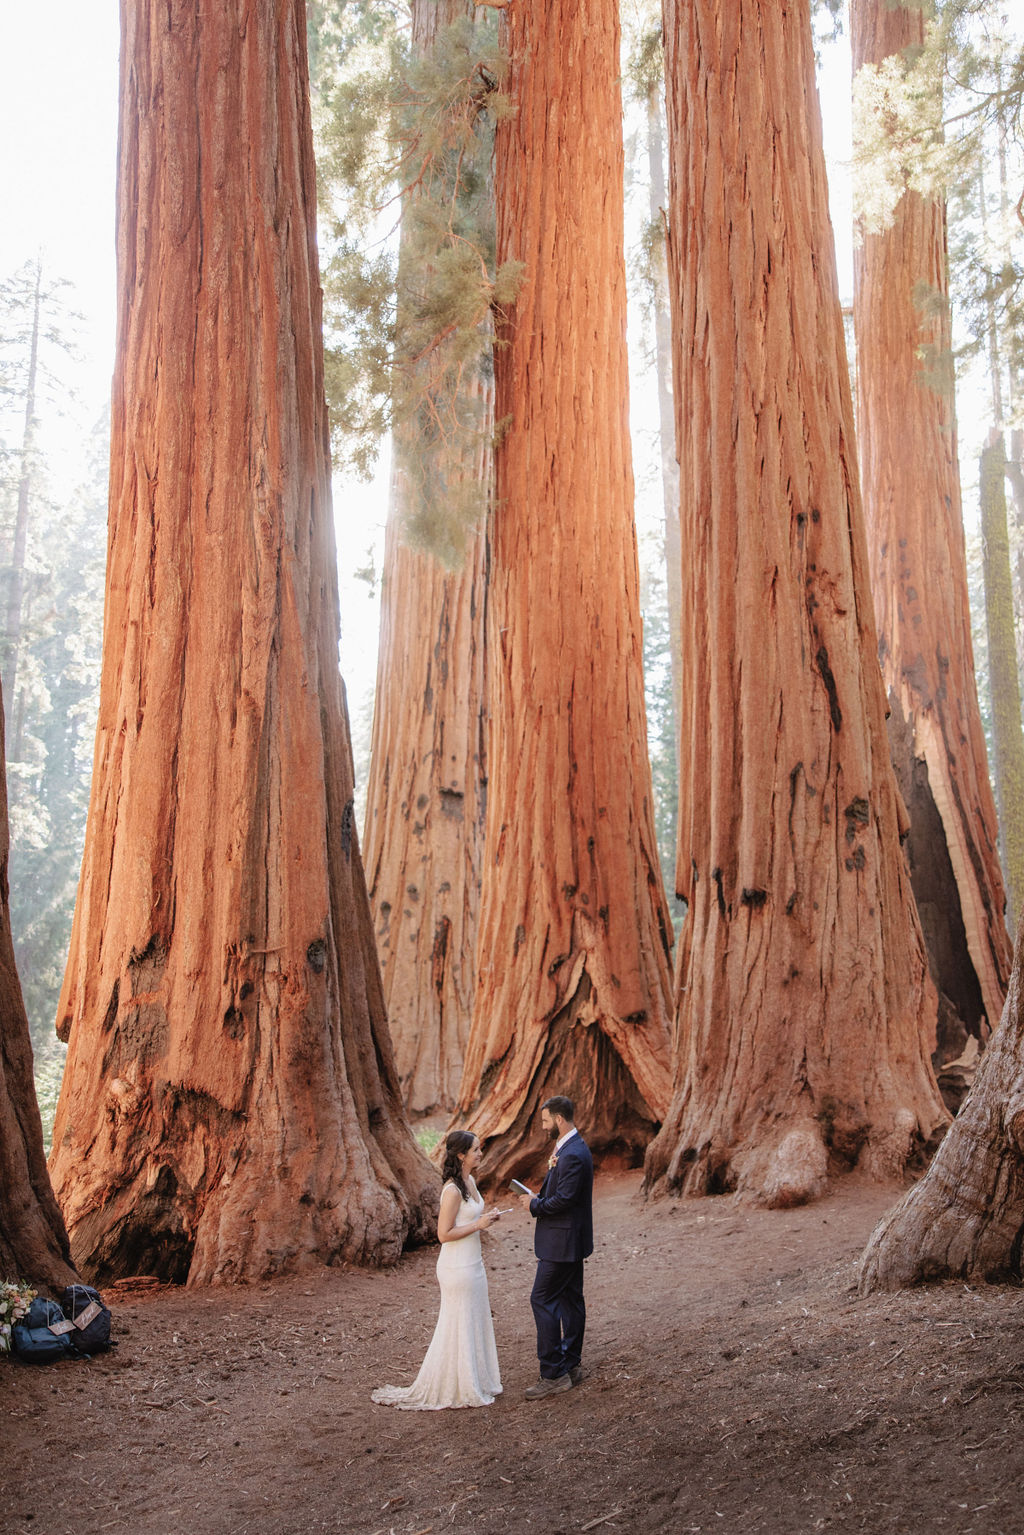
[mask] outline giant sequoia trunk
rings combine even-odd
[[[483,834],[484,710],[484,622],[486,607],[486,537],[482,530],[470,541],[463,567],[449,572],[431,555],[402,544],[397,501],[389,517],[384,563],[377,683],[367,803],[366,864],[396,1064],[406,1105],[413,1113],[452,1108],[458,1092],[472,1012],[475,940]]]
[[[880,654],[890,707],[889,729],[894,763],[911,820],[906,850],[931,971],[939,993],[939,1058],[959,1056],[969,1034],[984,1040],[1001,1014],[1012,959],[998,849],[998,833],[974,674],[952,385],[947,369],[951,352],[944,203],[909,191],[898,204],[893,225],[882,234],[865,234],[854,265],[860,459]],[[855,70],[923,43],[924,12],[912,3],[894,7],[886,0],[853,0],[850,19]]]
[[[670,264],[682,494],[684,685],[677,885],[689,905],[680,958],[674,1100],[647,1159],[647,1184],[696,1193],[746,1189],[777,1205],[801,1201],[821,1190],[828,1170],[860,1163],[881,1176],[897,1174],[945,1117],[928,1060],[936,1010],[899,840],[900,801],[888,755],[853,439],[851,406],[830,225],[807,0],[781,8],[743,0],[724,8],[706,0],[667,0],[665,7],[670,157]]]
[[[503,434],[496,452],[488,653],[491,707],[486,844],[478,941],[478,986],[459,1108],[485,1143],[485,1174],[531,1169],[546,1149],[537,1106],[559,1090],[576,1098],[578,1120],[596,1153],[635,1161],[664,1111],[669,1087],[667,1009],[670,926],[657,862],[647,758],[629,438],[622,219],[622,147],[617,8],[613,0],[513,0],[506,11],[511,93],[518,109],[498,129],[496,174],[499,259],[525,263],[525,283],[498,339],[495,413]]]
[[[29,1028],[15,962],[10,918],[8,872],[9,832],[2,706],[0,706],[0,1279],[21,1280],[56,1291],[77,1278],[71,1260],[67,1235],[46,1167],[41,1119],[35,1092]]]
[[[445,465],[448,485],[453,473],[479,487],[480,529],[469,537],[462,566],[451,571],[429,552],[409,547],[402,538],[417,493],[405,460],[426,454],[413,421],[394,434],[395,461],[385,546],[376,691],[367,800],[366,866],[395,1059],[406,1106],[416,1114],[454,1107],[471,1021],[483,822],[486,566],[484,515],[491,473],[491,386],[477,381],[464,387],[480,400],[481,433],[475,451],[467,447],[464,465]],[[472,10],[466,0],[413,0],[412,46],[428,54],[444,29]],[[457,190],[441,175],[441,190],[453,199]],[[414,259],[403,242],[399,263]],[[420,182],[410,196],[429,195]]]
[[[404,1119],[389,1041],[353,812],[350,748],[338,659],[338,605],[330,494],[302,0],[213,0],[204,6],[150,1],[123,5],[118,233],[120,314],[114,393],[104,659],[87,843],[58,1024],[71,1043],[54,1133],[53,1175],[80,1265],[98,1277],[143,1271],[192,1282],[253,1277],[317,1261],[394,1259],[407,1239],[424,1231],[434,1183]]]
[[[1002,1018],[981,1061],[972,1088],[925,1175],[877,1226],[863,1255],[860,1280],[862,1293],[951,1278],[980,1280],[1021,1279],[1024,1236],[1024,1003],[1022,931],[1019,927],[1013,970]]]

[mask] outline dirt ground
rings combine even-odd
[[[437,1316],[436,1248],[416,1251],[385,1273],[339,1269],[233,1290],[122,1289],[109,1291],[120,1346],[112,1356],[39,1368],[0,1361],[0,1530],[5,1535],[179,1535],[314,1535],[320,1531],[373,1535],[489,1535],[493,1532],[712,1532],[723,1535],[830,1530],[1007,1535],[1023,1530],[1024,1306],[1018,1289],[957,1284],[861,1300],[853,1292],[856,1258],[877,1217],[899,1193],[846,1180],[818,1205],[782,1213],[739,1207],[729,1198],[644,1204],[637,1173],[597,1177],[597,1250],[587,1266],[588,1325],[584,1381],[570,1392],[536,1403],[522,1397],[537,1373],[531,1313],[532,1225],[518,1209],[484,1239],[505,1393],[490,1409],[407,1413],[370,1403],[373,1386],[413,1379]]]

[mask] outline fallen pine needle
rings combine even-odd
[[[616,1507],[581,1526],[581,1532],[589,1531],[606,1522],[622,1514],[623,1510],[619,1507]]]

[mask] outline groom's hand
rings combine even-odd
[[[516,1195],[519,1204],[529,1215],[530,1211],[532,1198],[536,1197],[531,1194]]]

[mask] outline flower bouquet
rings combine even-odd
[[[27,1285],[4,1281],[0,1281],[0,1354],[9,1352],[11,1347],[13,1324],[25,1316],[37,1292]]]

